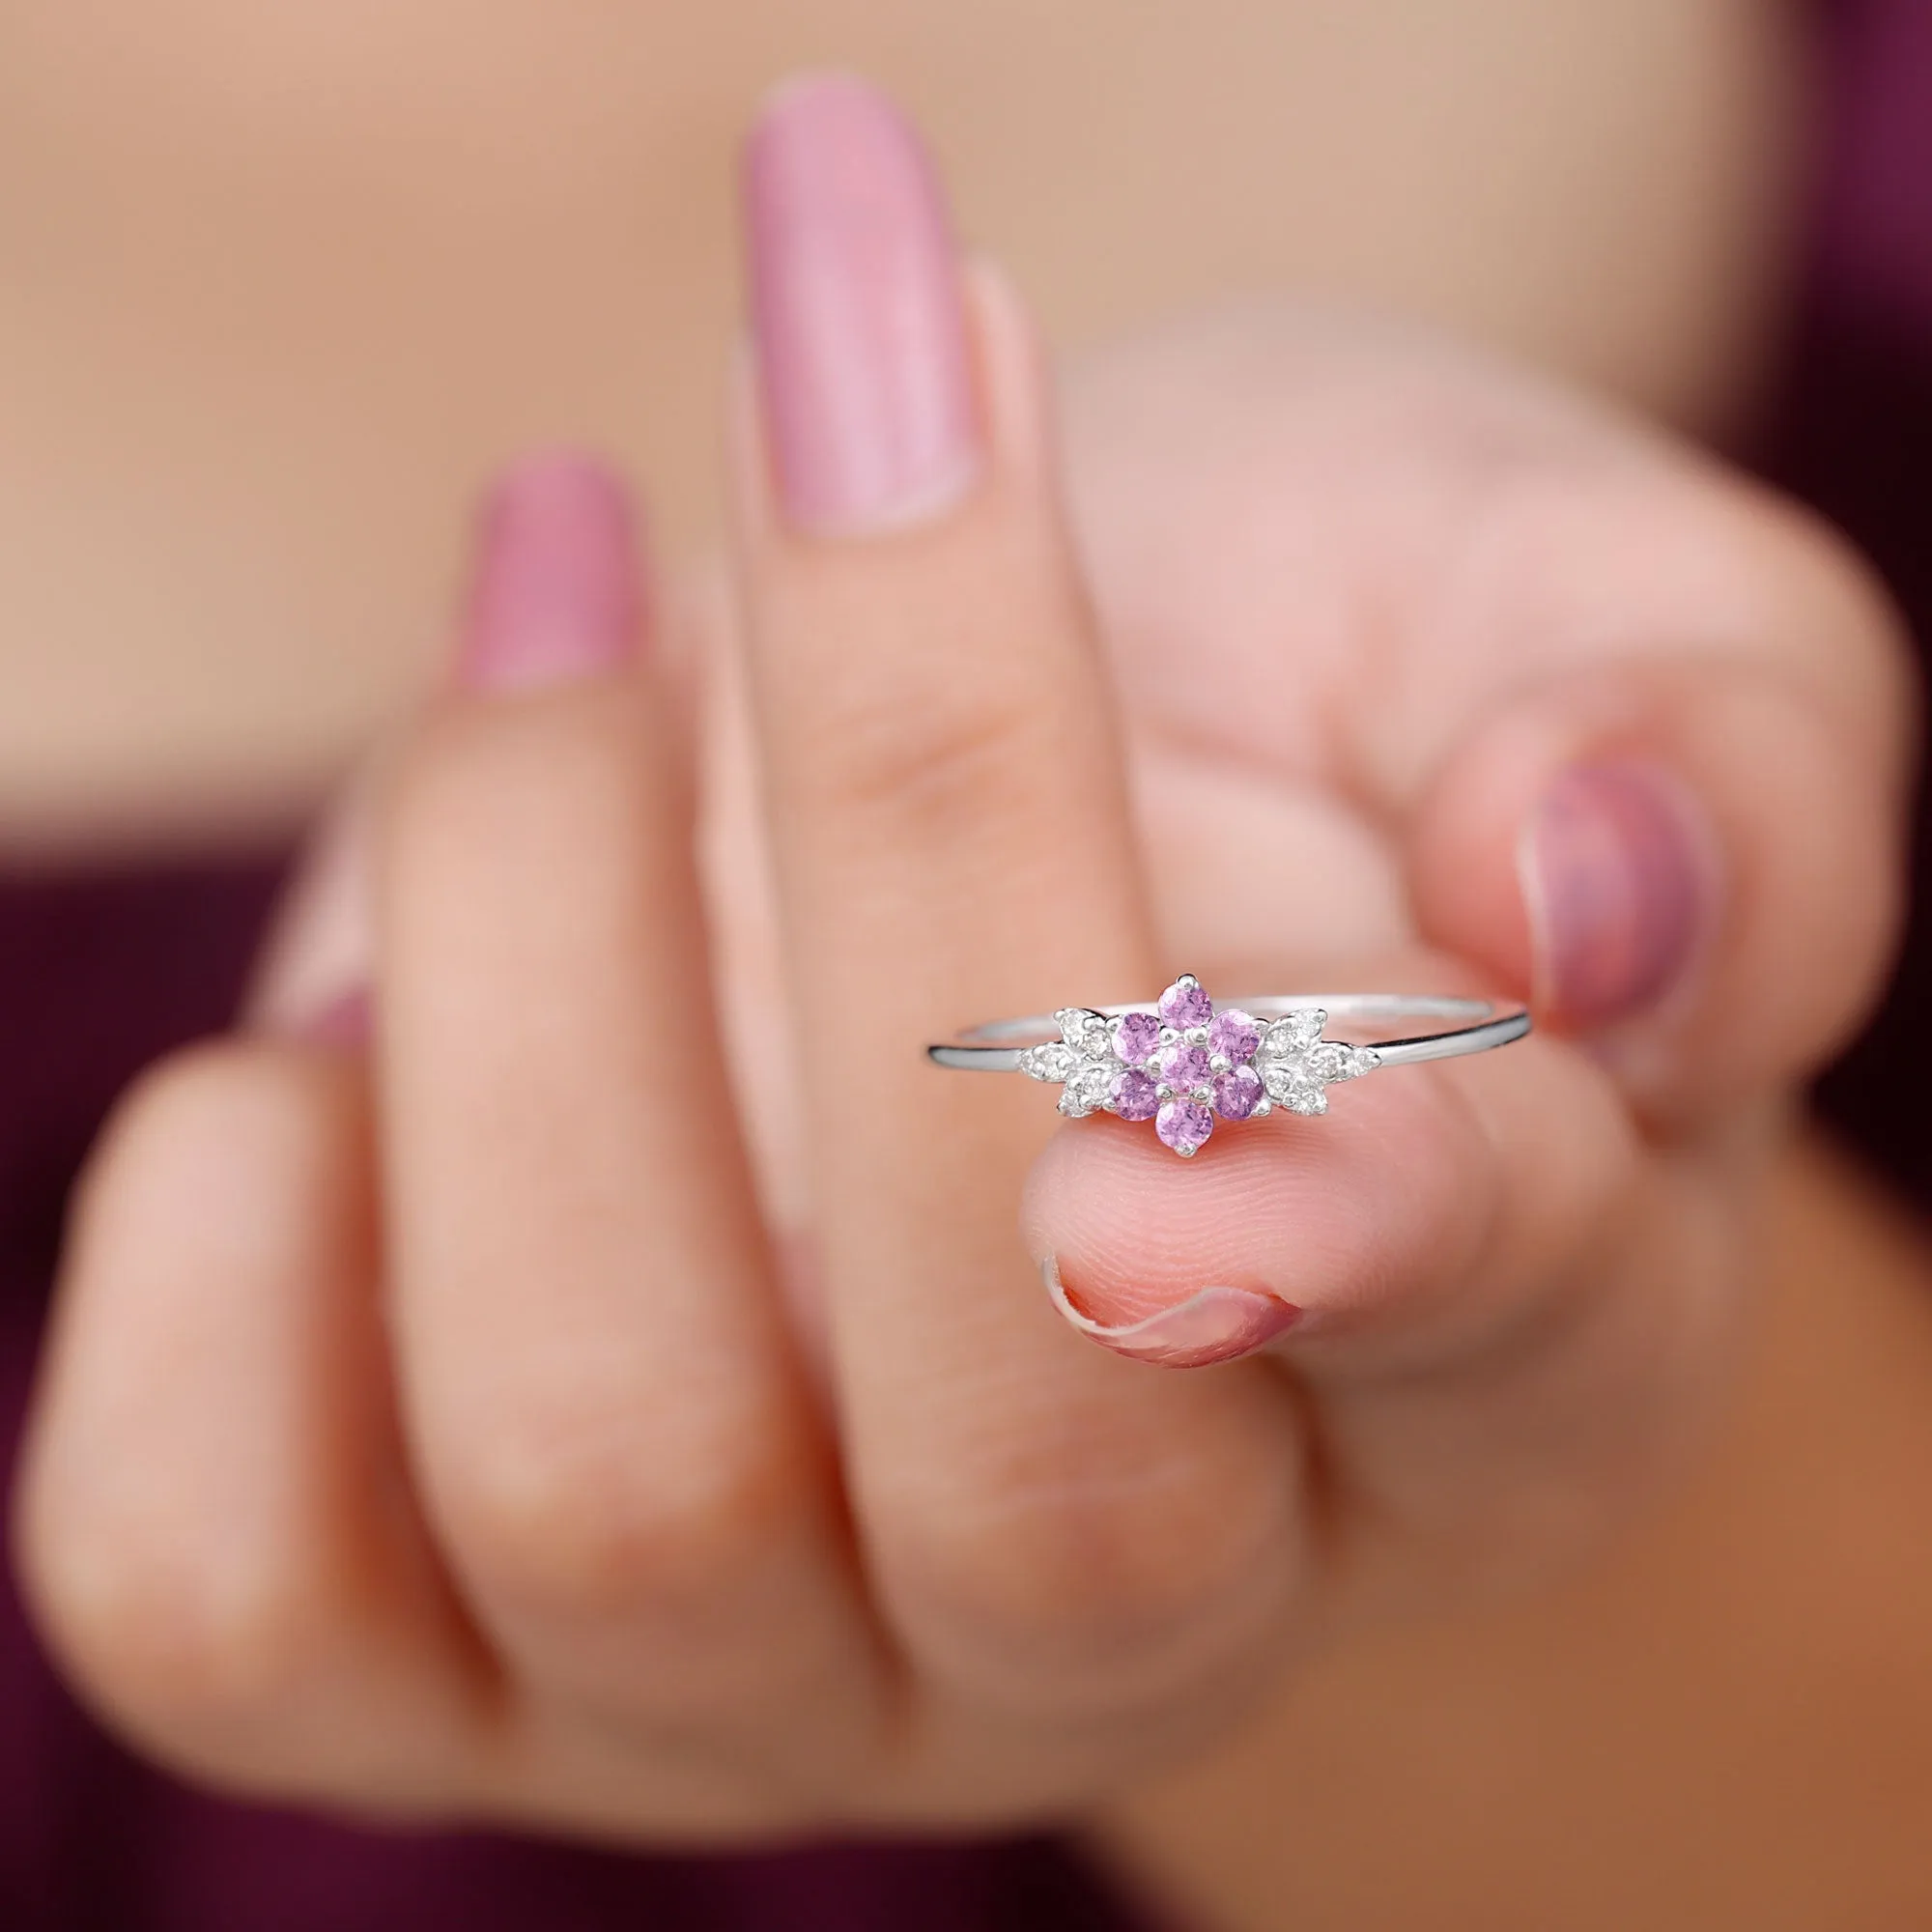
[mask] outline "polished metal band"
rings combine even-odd
[[[1371,1035],[1426,1021],[1460,1022],[1437,1031],[1371,1041],[1381,1066],[1442,1060],[1489,1050],[1520,1038],[1531,1031],[1530,1013],[1523,1007],[1469,998],[1352,993],[1315,993],[1246,998],[1227,1002],[1263,1021],[1319,1009],[1331,1024]],[[1062,1037],[1058,1015],[1032,1015],[987,1023],[961,1032],[953,1041],[927,1046],[928,1056],[939,1065],[963,1070],[1020,1071],[1022,1050]],[[1151,1009],[1151,1002],[1093,1009],[1107,1019]]]

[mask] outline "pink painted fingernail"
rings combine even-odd
[[[296,1036],[315,1045],[357,1050],[367,1045],[373,1034],[373,1012],[371,989],[365,984],[347,989],[318,1009],[299,1026]]]
[[[574,455],[551,455],[527,459],[501,475],[483,506],[469,603],[455,669],[456,682],[472,691],[500,694],[541,687],[611,669],[638,651],[646,619],[642,570],[630,497],[622,481],[601,464]]]
[[[765,439],[784,511],[794,524],[815,534],[858,534],[934,516],[964,494],[977,470],[980,447],[957,258],[942,192],[923,146],[897,111],[864,82],[843,74],[812,74],[782,87],[766,104],[749,143],[744,188],[753,319]]]
[[[1231,1361],[1255,1350],[1294,1324],[1302,1311],[1271,1294],[1231,1286],[1208,1286],[1179,1304],[1126,1320],[1104,1321],[1066,1289],[1056,1257],[1049,1255],[1040,1264],[1042,1278],[1058,1311],[1075,1329],[1115,1351],[1153,1365],[1180,1368],[1202,1367]]]
[[[291,875],[262,946],[244,1009],[247,1025],[272,1034],[336,1047],[360,1047],[369,1037],[368,989],[375,948],[371,908],[372,781],[364,772],[338,795],[319,821]]]
[[[1577,1027],[1603,1027],[1655,1007],[1682,980],[1708,928],[1716,895],[1712,841],[1698,803],[1675,778],[1648,764],[1605,762],[1576,767],[1563,773],[1543,796],[1524,829],[1519,852],[1519,871],[1531,929],[1538,998]]]

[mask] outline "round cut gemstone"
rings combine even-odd
[[[1311,1077],[1323,1083],[1351,1077],[1353,1066],[1352,1054],[1347,1046],[1331,1041],[1320,1041],[1309,1048],[1304,1057],[1304,1063]]]
[[[1249,1118],[1262,1098],[1264,1091],[1262,1080],[1251,1066],[1241,1065],[1218,1075],[1213,1082],[1213,1109],[1223,1120],[1239,1121]]]
[[[1156,1117],[1155,1131],[1161,1141],[1179,1153],[1190,1155],[1208,1139],[1212,1131],[1212,1117],[1208,1107],[1189,1099],[1177,1099],[1161,1104]]]
[[[1236,1009],[1224,1009],[1215,1013],[1209,1026],[1208,1046],[1213,1053],[1222,1054],[1235,1063],[1246,1062],[1256,1051],[1261,1041],[1261,1029],[1250,1015]]]
[[[1275,1023],[1267,1030],[1266,1048],[1271,1055],[1284,1056],[1299,1053],[1319,1038],[1326,1018],[1325,1012],[1319,1009],[1297,1010]]]
[[[1140,1066],[1154,1052],[1159,1043],[1161,1022],[1152,1012],[1138,1011],[1123,1015],[1114,1036],[1114,1049],[1121,1060],[1132,1066]]]
[[[1116,1075],[1111,1085],[1110,1097],[1113,1110],[1122,1119],[1132,1122],[1142,1122],[1154,1118],[1160,1107],[1155,1080],[1142,1068],[1130,1067]]]
[[[1049,1042],[1021,1052],[1020,1067],[1036,1080],[1065,1082],[1078,1063],[1078,1056],[1062,1042]]]
[[[1056,1013],[1055,1018],[1060,1026],[1065,1043],[1079,1053],[1094,1057],[1109,1055],[1112,1043],[1105,1018],[1099,1012],[1083,1009],[1065,1009]]]
[[[1297,1059],[1264,1062],[1262,1071],[1265,1089],[1270,1097],[1279,1102],[1292,1103],[1294,1094],[1311,1091],[1320,1092],[1320,1086]]]
[[[1161,1080],[1179,1092],[1188,1092],[1208,1083],[1211,1076],[1209,1054],[1205,1046],[1182,1042],[1169,1047],[1162,1052],[1157,1063]]]
[[[1208,1025],[1213,1014],[1212,1002],[1206,990],[1190,976],[1183,976],[1162,993],[1158,1003],[1159,1015],[1169,1026],[1183,1031]]]
[[[1083,1113],[1092,1113],[1095,1107],[1105,1107],[1113,1090],[1113,1069],[1103,1061],[1083,1061],[1072,1071],[1061,1093],[1061,1105],[1077,1117]]]

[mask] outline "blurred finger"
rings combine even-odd
[[[1695,662],[1630,668],[1565,681],[1505,708],[1458,747],[1416,808],[1410,858],[1418,914],[1431,936],[1486,964],[1536,1001],[1548,1025],[1586,1036],[1652,1117],[1703,1119],[1808,1071],[1848,1037],[1869,1007],[1889,958],[1902,899],[1902,792],[1898,754],[1889,724],[1823,703],[1801,677],[1766,665]]]
[[[401,1381],[430,1512],[476,1611],[532,1694],[696,1753],[790,1738],[796,1759],[823,1768],[866,1741],[877,1715],[870,1642],[846,1557],[831,1463],[777,1303],[715,1036],[677,724],[639,640],[636,554],[622,494],[607,475],[581,468],[520,472],[498,493],[456,693],[425,723],[399,762],[384,834],[380,1032]]]
[[[23,1576],[43,1632],[85,1690],[150,1749],[198,1775],[266,1792],[402,1811],[464,1804],[489,1762],[493,1669],[454,1605],[408,1499],[376,1298],[376,1242],[366,1095],[357,1068],[328,1052],[258,1045],[207,1048],[161,1068],[126,1101],[87,1178],[22,1468],[16,1524]]]
[[[369,996],[374,964],[373,890],[374,769],[365,769],[332,799],[310,835],[259,955],[244,1009],[250,1027],[284,1037],[361,1045],[369,1035]]]
[[[1897,915],[1915,696],[1895,619],[1867,575],[1831,534],[1763,491],[1581,399],[1407,327],[1289,302],[1246,309],[1098,357],[1073,393],[1081,525],[1136,725],[1150,745],[1159,826],[1174,823],[1172,769],[1197,791],[1204,769],[1254,776],[1240,801],[1243,822],[1281,819],[1280,850],[1321,898],[1323,933],[1361,952],[1410,933],[1484,966],[1553,1029],[1586,1037],[1652,1120],[1705,1118],[1815,1066],[1857,1023],[1884,972]],[[1246,912],[1229,945],[1304,943],[1306,900],[1286,895]],[[1186,653],[1221,675],[1175,686],[1167,668]],[[1189,867],[1188,908],[1227,876]],[[1218,701],[1224,678],[1250,695],[1238,710]],[[1154,840],[1173,872],[1185,837]]]

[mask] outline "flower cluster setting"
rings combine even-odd
[[[1216,1122],[1263,1119],[1276,1104],[1300,1115],[1320,1115],[1327,1110],[1326,1086],[1364,1074],[1381,1064],[1376,1049],[1321,1038],[1326,1013],[1312,1007],[1265,1023],[1234,1007],[1218,1009],[1196,978],[1182,974],[1151,1007],[1107,1014],[1088,1009],[1066,1008],[1054,1014],[1062,1038],[1021,1052],[1019,1067],[1037,1080],[1061,1083],[1060,1112],[1071,1119],[1105,1110],[1130,1122],[1153,1121],[1156,1136],[1177,1153],[1189,1158],[1210,1138]]]

